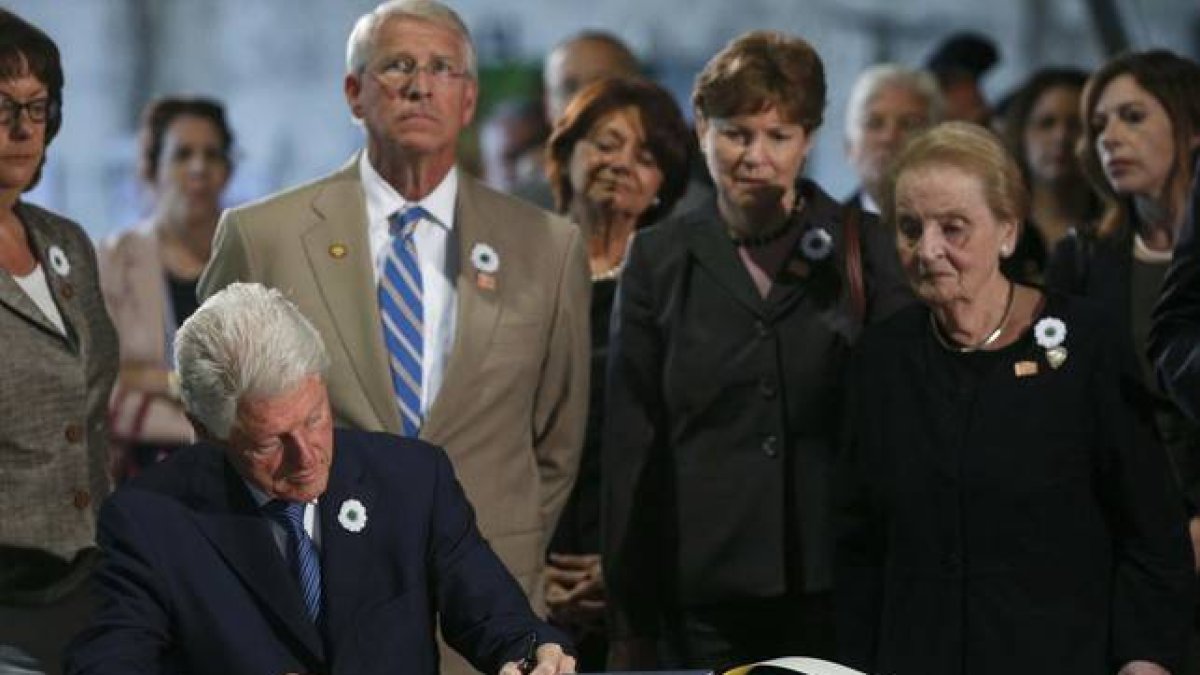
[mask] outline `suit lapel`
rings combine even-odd
[[[358,173],[358,154],[342,171],[332,177],[312,201],[317,220],[301,235],[308,262],[324,303],[361,387],[370,401],[383,428],[394,433],[400,432],[400,419],[394,400],[376,298],[376,291],[363,192]]]
[[[472,178],[460,173],[454,226],[458,253],[456,276],[457,310],[454,342],[444,375],[442,388],[434,402],[420,436],[424,438],[444,438],[441,428],[455,417],[455,411],[449,409],[459,397],[454,394],[455,383],[472,383],[477,362],[486,352],[496,328],[504,296],[510,291],[506,284],[504,262],[517,256],[506,256],[512,245],[504,228],[498,227],[479,211],[475,195],[477,188]],[[492,278],[492,287],[480,283],[477,270],[472,262],[472,250],[476,244],[486,244],[496,251],[500,264]]]
[[[356,455],[341,437],[334,441],[336,450],[328,488],[320,500],[322,575],[326,629],[333,658],[337,658],[339,647],[353,637],[356,616],[365,605],[395,593],[396,589],[386,588],[379,569],[381,559],[394,559],[396,552],[390,551],[382,558],[379,552],[391,545],[380,544],[387,515],[373,509],[378,503],[374,487]],[[341,523],[341,509],[350,500],[358,500],[367,517],[364,528],[356,533]]]
[[[76,296],[77,284],[73,281],[82,273],[83,261],[74,259],[74,252],[68,242],[60,241],[54,228],[37,212],[19,203],[17,207],[19,216],[25,225],[31,248],[40,265],[68,335],[64,337],[10,275],[0,275],[0,301],[65,343],[73,349],[78,350],[77,331],[75,327],[82,324]],[[55,248],[65,261],[65,274],[51,262],[50,250]]]
[[[760,316],[764,313],[765,305],[743,263],[738,257],[736,249],[723,231],[719,217],[715,216],[697,222],[691,230],[690,249],[701,266],[735,299],[755,314]]]
[[[198,492],[207,497],[215,508],[197,511],[197,521],[200,529],[249,590],[282,624],[295,645],[303,649],[310,661],[324,661],[324,647],[316,627],[309,619],[296,582],[277,546],[269,522],[258,511],[240,477],[222,456],[220,469],[206,474],[219,476],[216,485],[201,486]]]

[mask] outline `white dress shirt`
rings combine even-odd
[[[422,362],[421,417],[426,417],[441,387],[446,366],[455,338],[457,299],[455,281],[459,264],[454,228],[458,181],[456,168],[452,168],[438,186],[418,203],[429,215],[415,226],[414,239],[422,281],[422,307],[424,324]],[[389,218],[410,203],[379,175],[368,159],[368,153],[363,151],[360,162],[360,174],[365,195],[369,238],[375,281],[378,286],[382,273],[386,252],[391,243]]]

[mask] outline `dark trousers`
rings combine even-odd
[[[664,666],[676,668],[707,668],[719,671],[736,666],[783,656],[803,656],[832,659],[835,651],[830,593],[812,593],[725,603],[680,609],[668,626],[661,649]]]
[[[0,547],[0,674],[44,673],[54,675],[62,672],[62,654],[69,641],[87,626],[96,607],[90,579],[98,555],[94,549],[83,552],[72,561],[66,562],[41,552]]]

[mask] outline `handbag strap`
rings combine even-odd
[[[863,276],[862,247],[860,227],[861,221],[861,212],[857,208],[847,207],[843,226],[845,259],[845,270],[852,308],[859,323],[863,323],[866,315],[866,295]]]

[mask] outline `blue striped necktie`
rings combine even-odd
[[[262,507],[266,514],[283,527],[287,533],[289,555],[292,571],[299,584],[309,617],[316,624],[321,614],[321,574],[319,554],[313,541],[304,529],[304,503],[290,502],[276,499],[269,502]]]
[[[413,236],[417,223],[429,214],[418,205],[410,205],[395,213],[389,220],[392,238],[386,252],[378,289],[378,300],[393,386],[401,416],[403,435],[416,438],[422,425],[421,409],[423,344],[424,328],[422,279]]]

